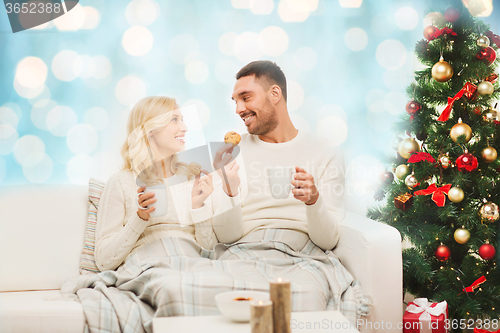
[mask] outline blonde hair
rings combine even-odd
[[[159,171],[162,171],[155,162],[160,159],[159,155],[155,148],[150,143],[150,139],[148,133],[153,133],[159,131],[169,124],[173,116],[173,111],[177,108],[176,99],[163,96],[153,96],[143,98],[135,104],[130,113],[127,123],[127,139],[124,143],[121,149],[121,153],[123,160],[123,164],[120,170],[128,170],[133,172],[135,177],[139,178],[146,186],[162,183],[162,178],[158,176]],[[180,175],[184,175],[190,180],[194,177],[186,163],[179,161],[178,154],[173,154],[169,168],[173,174]]]

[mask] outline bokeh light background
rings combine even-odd
[[[120,148],[126,137],[126,122],[131,106],[143,96],[164,95],[175,97],[180,105],[195,107],[199,120],[192,133],[201,132],[207,141],[221,141],[227,131],[247,132],[245,126],[236,114],[231,95],[236,72],[249,61],[260,59],[274,60],[287,75],[289,96],[288,105],[292,120],[297,128],[324,136],[343,149],[346,158],[348,207],[362,212],[373,203],[371,190],[384,168],[384,156],[393,152],[394,134],[390,128],[404,111],[408,99],[405,90],[413,79],[413,71],[422,68],[413,54],[415,43],[422,38],[423,28],[429,24],[425,16],[429,8],[447,9],[446,1],[398,0],[142,0],[125,1],[83,0],[68,14],[34,29],[12,34],[5,11],[0,14],[0,186],[23,184],[87,184],[90,177],[105,180],[121,166]],[[490,5],[483,18],[494,33],[499,34],[500,0],[478,0]],[[199,140],[188,142],[188,146],[196,146]]]

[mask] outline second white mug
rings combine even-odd
[[[285,167],[268,167],[267,171],[271,194],[275,199],[286,199],[289,197],[292,187],[291,180],[292,182],[292,176],[295,172],[295,167],[291,166]]]

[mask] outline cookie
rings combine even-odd
[[[191,162],[189,165],[189,169],[190,173],[194,174],[196,176],[200,174],[201,172],[201,166],[200,164],[195,162]]]
[[[236,132],[234,131],[230,131],[225,134],[224,140],[225,144],[230,143],[234,146],[238,145],[241,139],[240,135]]]

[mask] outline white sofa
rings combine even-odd
[[[0,186],[0,333],[20,332],[81,333],[84,327],[84,317],[81,305],[77,302],[63,299],[59,290],[64,280],[79,273],[79,262],[87,218],[87,208],[88,190],[86,186],[68,185],[25,185],[21,186]],[[394,328],[402,319],[402,274],[401,241],[399,232],[390,226],[370,220],[349,211],[343,223],[339,244],[334,250],[345,266],[361,283],[366,292],[372,297],[374,304],[368,321],[373,324],[361,327],[361,332],[387,332],[387,323],[391,323]],[[395,329],[390,332],[402,332]]]

